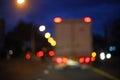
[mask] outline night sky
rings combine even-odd
[[[46,25],[47,29],[47,31],[49,31],[53,33],[53,19],[57,16],[64,18],[84,18],[85,16],[89,16],[91,17],[93,21],[92,26],[93,24],[93,33],[102,35],[103,37],[104,35],[104,28],[105,24],[107,24],[113,20],[119,17],[120,17],[120,0],[26,0],[25,4],[20,6],[16,2],[16,0],[0,0],[0,17],[4,18],[6,22],[6,31],[10,31],[14,29],[14,28],[17,24],[20,19],[21,19],[27,22],[33,22],[34,24],[41,25],[43,24]]]

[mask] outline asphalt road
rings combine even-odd
[[[29,61],[21,59],[22,60],[16,59],[11,59],[13,60],[8,60],[0,61],[0,80],[120,80],[119,76],[119,72],[120,70],[110,69],[109,67],[111,63],[107,64],[106,65],[108,66],[105,66],[105,64],[101,64],[101,66],[96,65],[94,66],[87,66],[80,68],[70,68],[62,69],[58,70],[60,69],[55,69],[52,63],[47,61],[48,62],[44,61],[35,60],[33,61]],[[114,66],[116,65],[111,64]]]

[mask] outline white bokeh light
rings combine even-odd
[[[102,52],[100,54],[100,59],[103,60],[105,59],[105,54],[106,53]]]
[[[13,55],[13,50],[9,50],[9,54],[12,55]]]
[[[111,54],[109,53],[107,53],[106,56],[107,59],[110,59],[111,58]]]
[[[39,31],[43,32],[43,30],[44,32],[46,28],[45,25],[41,25],[40,27],[39,25]]]

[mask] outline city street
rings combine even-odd
[[[120,0],[75,0],[77,1],[69,0],[0,0],[0,80],[120,80]]]
[[[28,61],[23,59],[22,60],[14,59],[13,60],[5,61],[1,61],[0,64],[0,80],[119,80],[120,78],[118,74],[119,74],[120,70],[116,70],[117,68],[116,66],[116,69],[111,69],[111,71],[109,71],[111,67],[105,66],[107,67],[103,66],[105,65],[99,66],[99,68],[91,66],[92,67],[88,66],[80,68],[73,68],[59,69],[55,69],[53,65],[54,64],[49,61],[45,62],[45,61],[36,60],[32,61]],[[114,65],[112,66],[114,67]],[[113,73],[110,73],[111,72]]]

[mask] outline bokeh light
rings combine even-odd
[[[92,57],[96,57],[96,52],[92,52]]]
[[[36,55],[39,59],[41,57],[44,56],[44,52],[42,51],[38,51]]]
[[[56,58],[56,63],[59,63],[57,64],[62,63],[62,58],[58,57],[60,58]]]
[[[65,57],[62,59],[63,63],[67,63],[68,59],[69,58]]]
[[[90,58],[88,57],[85,58],[85,63],[89,63],[90,62]]]
[[[84,63],[84,59],[85,61],[84,57],[81,57],[79,60],[80,63]]]
[[[13,55],[13,50],[9,50],[9,54],[12,55]]]
[[[91,60],[92,62],[95,61],[95,57],[91,57]]]
[[[111,58],[111,54],[109,53],[107,53],[106,56],[107,59],[110,59]]]
[[[44,30],[45,32],[46,26],[45,25],[41,25],[40,27],[39,25],[39,31],[43,32]]]
[[[62,22],[62,18],[58,17],[56,17],[55,19],[54,17],[54,22],[57,23],[58,23]]]
[[[52,46],[56,46],[56,42],[51,36],[49,39],[48,37],[48,41],[51,45]]]
[[[54,40],[51,36],[49,39],[48,37],[48,42],[50,43]]]
[[[51,36],[52,35],[48,32],[45,33],[45,38],[50,38]]]
[[[100,59],[103,60],[105,59],[105,54],[106,53],[102,52],[100,54]]]
[[[24,0],[17,0],[18,5],[19,4],[22,4],[26,1]]]
[[[85,20],[83,21],[88,23],[92,21],[93,20],[89,17],[85,17],[84,19]]]
[[[49,51],[49,56],[54,56],[55,55],[54,51]]]
[[[51,46],[56,46],[56,41],[54,39],[51,43]]]
[[[31,59],[31,54],[29,53],[28,52],[25,56],[26,59],[29,60]]]

